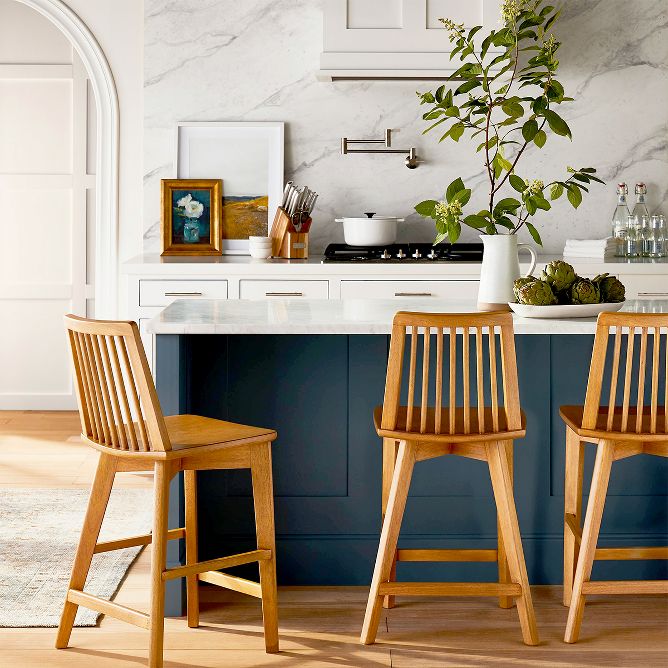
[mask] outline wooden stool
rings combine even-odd
[[[602,518],[608,484],[613,461],[641,454],[668,457],[668,387],[664,394],[662,407],[659,400],[659,377],[663,378],[668,386],[667,344],[661,345],[662,331],[668,329],[668,316],[659,314],[603,313],[598,319],[585,402],[585,406],[562,406],[560,412],[566,426],[565,512],[564,523],[564,605],[570,606],[564,642],[575,643],[578,639],[587,594],[623,594],[668,593],[668,581],[589,581],[594,560],[668,559],[668,547],[596,548]],[[580,529],[585,442],[597,444],[597,451],[584,527]],[[615,330],[611,361],[612,365],[610,385],[606,405],[601,405],[604,373],[611,327]],[[617,407],[622,338],[626,332],[625,365],[621,407]],[[651,366],[651,398],[649,407],[645,405],[645,387],[650,347],[652,351]],[[637,375],[633,372],[636,337],[640,339]],[[633,406],[631,390],[634,374],[638,382]],[[664,350],[664,368],[660,369],[662,346]]]
[[[525,436],[524,418],[520,408],[512,317],[509,313],[451,314],[400,313],[394,317],[383,406],[376,409],[374,416],[377,433],[384,439],[383,488],[384,517],[378,552],[361,637],[363,644],[371,644],[375,640],[383,602],[391,607],[394,595],[441,596],[499,596],[502,607],[510,607],[512,599],[516,599],[524,643],[535,646],[539,642],[513,494],[511,464],[513,440]],[[415,463],[446,455],[455,455],[488,462],[497,510],[499,531],[499,550],[397,550],[397,543]],[[395,565],[396,561],[499,561],[499,583],[411,583],[395,581]],[[407,329],[410,328],[410,353],[407,406],[399,406]],[[429,406],[430,382],[429,377],[432,341],[435,337],[435,406]],[[443,407],[443,357],[449,359],[449,406]],[[463,406],[457,407],[457,368],[460,352],[462,362]],[[470,381],[470,337],[472,330],[475,334],[475,379]],[[496,345],[500,346],[503,402],[499,403]],[[416,382],[418,341],[422,338],[422,378]],[[484,406],[485,374],[490,387],[491,407]],[[444,333],[449,335],[449,350],[444,350]],[[420,404],[416,405],[416,384],[420,386]],[[477,402],[471,406],[471,391],[474,387]],[[488,341],[486,354],[483,339]]]
[[[278,652],[277,597],[271,455],[271,442],[278,436],[273,430],[241,425],[192,415],[163,417],[137,327],[134,322],[94,321],[69,315],[65,318],[72,353],[83,439],[101,452],[56,641],[56,648],[67,648],[78,606],[83,606],[150,630],[149,666],[158,668],[163,665],[164,605],[165,581],[186,576],[188,626],[197,628],[199,621],[198,580],[261,598],[266,652]],[[196,471],[208,469],[232,469],[251,468],[257,535],[257,550],[202,562],[197,562],[197,522]],[[150,613],[146,614],[85,593],[83,589],[94,554],[127,547],[152,544]],[[116,472],[154,470],[155,499],[152,534],[100,543],[98,537]],[[185,528],[168,529],[169,480],[180,471],[185,471]],[[186,541],[186,566],[166,569],[167,540],[182,538]],[[254,562],[259,562],[260,583],[222,573],[217,570]]]

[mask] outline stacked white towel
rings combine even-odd
[[[581,258],[604,259],[614,255],[615,251],[615,241],[611,236],[603,239],[589,240],[567,240],[565,246],[563,254],[565,258]]]

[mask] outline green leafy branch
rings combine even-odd
[[[453,45],[449,58],[458,58],[461,64],[449,78],[453,85],[448,88],[445,84],[432,91],[418,94],[421,104],[430,106],[422,118],[429,123],[423,134],[439,129],[441,142],[450,139],[457,143],[467,133],[471,139],[482,139],[475,152],[484,151],[484,163],[489,183],[488,209],[464,217],[463,209],[472,195],[460,177],[449,184],[443,201],[427,200],[414,207],[419,214],[434,219],[437,233],[435,244],[448,239],[453,242],[459,238],[462,224],[493,234],[503,228],[513,235],[525,225],[535,241],[540,244],[540,235],[529,219],[539,211],[552,208],[543,188],[550,188],[551,201],[557,200],[565,192],[572,207],[578,208],[589,183],[602,181],[595,176],[596,170],[590,167],[572,171],[566,181],[555,181],[545,186],[539,179],[525,180],[516,174],[519,161],[531,145],[541,150],[548,141],[548,132],[572,139],[572,133],[567,123],[555,108],[574,99],[566,96],[563,85],[556,79],[559,63],[557,56],[560,44],[551,32],[562,11],[542,0],[504,0],[502,7],[504,27],[491,32],[480,42],[481,25],[468,30],[448,19],[441,19]],[[500,192],[506,185],[521,193],[521,199],[505,196]],[[520,67],[520,59],[526,59],[526,65]]]

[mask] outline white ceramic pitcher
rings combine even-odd
[[[480,235],[484,245],[484,251],[478,297],[478,310],[509,310],[508,303],[515,301],[513,290],[513,282],[521,276],[518,255],[519,250],[525,250],[531,254],[531,266],[525,276],[530,276],[535,269],[537,258],[536,253],[530,245],[518,243],[517,235],[511,234],[500,234],[496,235]]]

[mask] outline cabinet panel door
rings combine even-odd
[[[641,299],[645,300],[658,299],[668,299],[668,274],[658,274],[656,275],[625,275],[620,277],[626,288],[626,295],[627,299]]]
[[[240,280],[240,299],[290,298],[327,299],[329,294],[328,281],[324,280],[319,281],[313,280],[300,281],[296,280]]]
[[[178,299],[194,298],[217,299],[227,299],[228,293],[228,285],[226,280],[184,280],[140,280],[139,295],[140,306],[166,306]]]
[[[427,299],[431,298],[464,300],[477,298],[479,281],[454,280],[450,281],[429,281],[415,280],[393,281],[341,281],[341,298],[345,299],[358,298],[373,298],[380,299],[407,298],[411,297]]]

